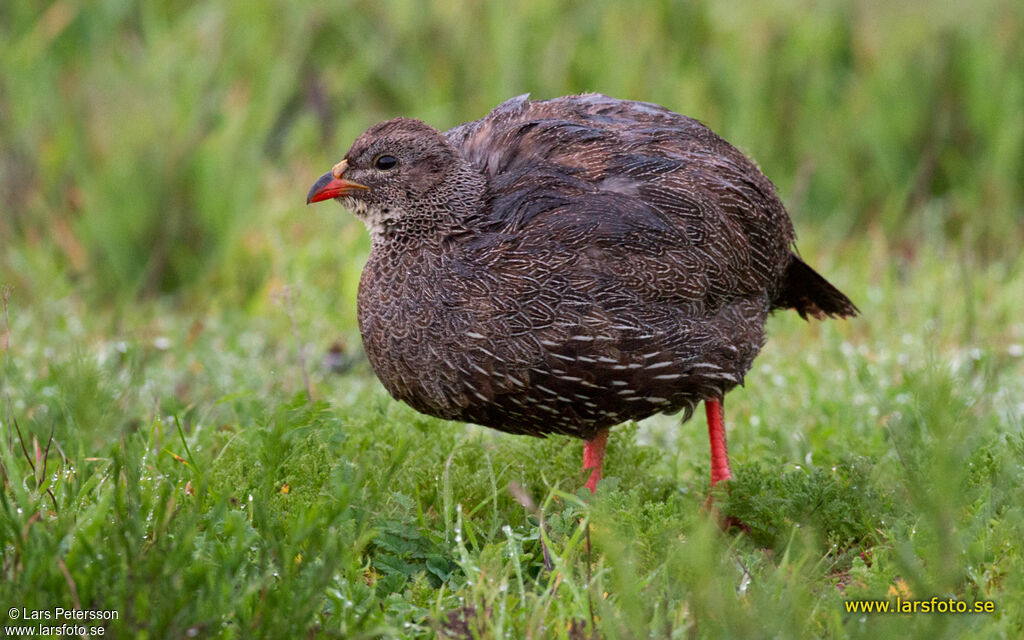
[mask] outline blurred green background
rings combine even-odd
[[[1024,5],[1014,0],[976,2],[649,2],[352,2],[5,2],[0,8],[0,223],[2,278],[22,297],[62,282],[98,300],[171,293],[243,303],[282,269],[278,251],[302,251],[302,238],[324,228],[325,211],[304,209],[303,196],[311,181],[340,157],[355,136],[376,121],[399,115],[421,118],[442,129],[482,116],[501,100],[527,91],[541,99],[586,90],[659,103],[702,120],[756,159],[778,186],[800,230],[822,231],[829,245],[870,235],[905,253],[921,243],[957,245],[987,262],[1020,251],[1024,209]],[[338,254],[366,250],[358,233],[336,224]],[[274,239],[290,229],[294,243]]]

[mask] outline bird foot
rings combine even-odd
[[[729,515],[723,516],[715,504],[715,493],[720,492],[728,493],[728,485],[720,488],[713,486],[702,507],[702,511],[715,520],[722,532],[727,532],[734,528],[739,529],[745,533],[749,534],[751,530],[749,526],[734,516]]]

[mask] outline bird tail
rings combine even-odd
[[[830,317],[849,317],[858,315],[859,311],[852,301],[796,255],[791,253],[791,260],[784,275],[782,288],[772,304],[776,308],[794,308],[805,320],[809,315],[821,320]]]

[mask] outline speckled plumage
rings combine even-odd
[[[652,104],[617,100],[599,95],[580,95],[539,102],[520,96],[497,106],[487,117],[441,133],[418,121],[398,118],[375,126],[361,136],[347,153],[343,177],[368,188],[346,193],[338,199],[368,225],[373,246],[359,286],[358,315],[366,353],[378,377],[392,395],[424,413],[529,435],[561,433],[588,439],[609,426],[661,412],[691,412],[698,401],[719,399],[742,380],[763,344],[765,318],[772,309],[786,306],[814,316],[856,314],[855,305],[792,253],[794,228],[770,181],[746,157],[699,122]],[[382,153],[395,157],[398,165],[384,172],[373,167]]]

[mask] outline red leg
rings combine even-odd
[[[724,414],[722,400],[705,400],[706,413],[707,417],[711,454],[711,483],[712,487],[720,481],[730,479],[732,476],[729,464],[723,418]]]
[[[596,487],[598,482],[602,476],[603,462],[609,429],[605,428],[590,440],[586,441],[584,446],[583,461],[583,466],[584,470],[594,468],[585,486],[593,493],[596,491]]]

